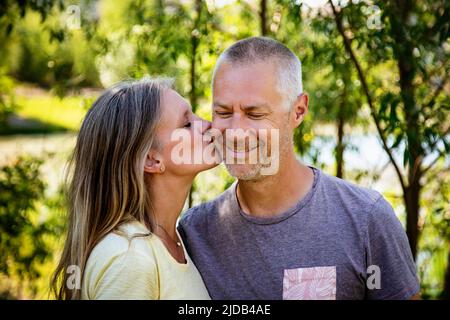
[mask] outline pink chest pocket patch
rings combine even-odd
[[[283,300],[336,300],[336,266],[328,266],[326,267],[318,267],[304,268],[288,269],[284,270],[283,287]]]

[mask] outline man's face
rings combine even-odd
[[[264,176],[264,169],[268,167],[268,158],[281,160],[284,152],[292,148],[292,128],[289,121],[290,113],[283,104],[283,98],[277,90],[277,72],[275,64],[271,62],[258,62],[241,65],[233,65],[225,60],[217,70],[213,88],[213,118],[212,127],[219,130],[222,134],[223,140],[223,158],[226,166],[231,175],[242,180],[255,180]],[[273,131],[278,131],[278,136],[271,135]],[[257,161],[254,161],[254,154],[258,154]]]

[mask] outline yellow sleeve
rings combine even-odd
[[[128,299],[145,300],[152,300],[159,299],[159,295],[158,270],[154,259],[136,250],[131,249],[113,258],[101,268],[95,277],[94,283],[89,283],[90,293],[89,298],[97,300],[124,300]]]

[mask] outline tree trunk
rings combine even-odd
[[[406,210],[406,231],[410,246],[412,254],[414,259],[416,259],[418,239],[419,234],[418,223],[419,214],[420,206],[420,198],[421,186],[417,178],[406,188],[406,192],[404,194],[404,199]]]
[[[343,178],[343,168],[344,164],[343,160],[344,148],[343,137],[344,139],[344,129],[345,121],[343,116],[339,110],[339,114],[337,128],[338,133],[336,149],[336,154],[335,158],[336,162],[336,177],[341,178]]]
[[[266,36],[267,34],[267,0],[261,0],[260,3],[260,10],[259,14],[260,14],[261,33],[262,36]]]
[[[344,164],[344,159],[343,159],[345,147],[343,139],[344,139],[344,130],[346,119],[346,110],[348,101],[347,100],[347,84],[350,80],[348,75],[344,76],[347,79],[344,79],[344,85],[342,94],[341,101],[338,112],[337,135],[338,135],[337,139],[337,143],[335,152],[336,168],[336,177],[343,178]]]
[[[190,98],[190,103],[192,107],[193,112],[195,112],[197,108],[197,103],[196,82],[196,59],[198,43],[198,40],[194,34],[191,38],[191,56],[190,79],[190,83],[191,89],[189,94]]]
[[[447,262],[447,266],[445,275],[444,288],[440,296],[441,299],[446,300],[450,300],[450,249],[449,247]]]
[[[197,61],[196,59],[200,36],[199,28],[201,19],[202,9],[202,0],[196,0],[195,5],[196,17],[194,22],[194,26],[193,30],[191,34],[191,48],[190,81],[191,89],[189,94],[190,98],[190,103],[192,107],[193,112],[195,112],[198,106],[198,98],[196,88],[196,73]],[[193,205],[193,194],[195,191],[194,183],[193,183],[190,190],[188,200],[188,206],[190,209]]]
[[[191,45],[190,78],[190,83],[191,87],[190,94],[190,101],[192,108],[193,112],[195,112],[197,107],[197,103],[196,80],[196,61],[197,51],[199,43],[199,39],[200,35],[199,27],[201,16],[202,4],[202,0],[196,0],[195,5],[196,17],[194,23],[194,27],[191,33]]]
[[[420,206],[420,193],[422,187],[420,183],[422,161],[424,152],[422,148],[420,139],[421,135],[420,129],[417,123],[419,123],[419,117],[418,106],[415,99],[415,93],[414,80],[417,70],[413,53],[413,43],[408,35],[406,27],[408,18],[413,8],[413,3],[408,0],[391,2],[390,10],[391,34],[395,41],[394,48],[399,74],[400,95],[402,100],[404,109],[403,114],[406,121],[407,150],[405,163],[408,163],[408,183],[405,187],[404,196],[407,218],[407,223],[406,230],[409,242],[414,259],[416,258],[419,231],[418,228],[418,222]]]

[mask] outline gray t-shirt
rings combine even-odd
[[[240,209],[236,196],[236,182],[218,198],[188,210],[179,223],[179,230],[188,248],[188,252],[202,275],[210,295],[214,299],[409,299],[420,290],[414,263],[405,233],[391,206],[378,192],[359,187],[340,179],[325,174],[313,167],[315,177],[312,189],[291,210],[270,218],[265,218],[249,216]]]

